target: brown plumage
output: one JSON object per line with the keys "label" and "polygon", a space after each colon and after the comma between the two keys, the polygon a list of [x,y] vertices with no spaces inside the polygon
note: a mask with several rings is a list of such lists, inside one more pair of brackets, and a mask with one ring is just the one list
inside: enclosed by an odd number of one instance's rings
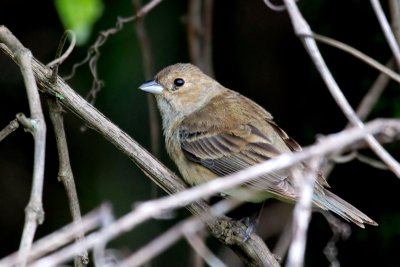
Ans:
{"label": "brown plumage", "polygon": [[[297,142],[288,136],[273,120],[272,115],[254,102],[238,93],[224,87],[191,64],[175,64],[164,69],[157,74],[154,80],[143,84],[139,89],[154,93],[162,118],[167,152],[178,167],[184,179],[191,185],[199,184],[213,179],[219,176],[224,176],[269,159],[283,153],[302,150]],[[293,203],[298,197],[288,170],[279,170],[264,175],[237,188],[228,190],[224,193],[248,202],[260,202],[271,197]],[[374,221],[353,206],[327,190],[328,184],[322,175],[318,175],[314,190],[313,205],[323,210],[330,210],[361,227],[365,224],[378,225]]]}

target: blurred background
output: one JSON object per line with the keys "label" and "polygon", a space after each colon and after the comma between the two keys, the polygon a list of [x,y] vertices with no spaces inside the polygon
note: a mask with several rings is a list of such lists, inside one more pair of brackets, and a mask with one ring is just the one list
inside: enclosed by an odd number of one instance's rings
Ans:
{"label": "blurred background", "polygon": [[[312,144],[318,135],[325,135],[342,130],[348,123],[329,93],[298,39],[294,35],[287,13],[271,11],[261,0],[252,1],[236,0],[232,1],[214,1],[212,13],[212,46],[211,63],[216,78],[220,83],[249,97],[271,112],[278,124],[303,146]],[[364,231],[351,224],[352,234],[348,240],[338,242],[338,259],[343,266],[400,266],[400,210],[398,196],[400,181],[391,172],[379,170],[355,160],[345,164],[337,165],[329,177],[332,191],[354,205],[379,223],[379,227],[367,227]],[[69,1],[78,8],[72,14],[82,12],[83,19],[77,14],[76,21],[84,23],[75,25],[68,1],[40,1],[2,0],[0,4],[0,24],[5,25],[43,64],[52,61],[65,28],[76,27],[80,44],[60,68],[60,76],[69,74],[74,63],[83,59],[100,32],[114,26],[118,16],[126,17],[134,14],[135,8],[130,0]],[[65,117],[70,156],[82,212],[86,213],[105,202],[111,203],[117,217],[128,212],[137,203],[162,195],[130,160],[90,128],[82,132],[82,121],[67,110]],[[98,69],[99,78],[105,82],[94,105],[112,121],[147,149],[151,149],[147,95],[136,88],[146,80],[142,51],[134,23],[130,22],[117,34],[111,36],[101,48]],[[20,128],[0,143],[0,258],[18,249],[24,220],[24,209],[28,202],[31,186],[33,150],[33,138]],[[392,57],[369,2],[356,0],[310,0],[298,2],[301,10],[315,32],[337,39],[357,48],[384,64]],[[150,44],[154,63],[153,73],[170,64],[191,61],[188,38],[188,1],[170,0],[162,2],[146,15],[144,23]],[[62,184],[57,181],[58,160],[51,124],[46,113],[48,125],[44,195],[45,223],[38,228],[36,238],[50,233],[71,221],[66,195]],[[377,77],[378,72],[349,55],[321,44],[320,48],[330,69],[352,106],[356,107]],[[19,69],[8,57],[0,53],[0,129],[6,126],[19,111],[29,115],[27,100]],[[176,211],[172,220],[153,220],[115,240],[108,245],[128,255],[189,214],[185,209]],[[333,234],[322,215],[314,213],[308,235],[306,266],[329,266],[322,250]],[[274,203],[267,203],[266,217],[258,227],[272,249],[287,219],[288,207]],[[368,118],[400,117],[400,93],[398,84],[391,82]],[[152,261],[152,266],[165,266],[166,261],[173,266],[191,266],[190,249],[185,241],[181,241]],[[68,81],[71,87],[84,97],[89,91],[94,81],[86,64],[79,68],[73,79]],[[177,170],[165,153],[163,137],[160,137],[158,158],[173,170]],[[386,146],[399,161],[399,143]],[[224,248],[211,238],[207,241],[215,252]],[[374,156],[370,151],[364,149],[363,154]],[[81,3],[89,3],[85,10]],[[42,104],[47,111],[46,101]]]}

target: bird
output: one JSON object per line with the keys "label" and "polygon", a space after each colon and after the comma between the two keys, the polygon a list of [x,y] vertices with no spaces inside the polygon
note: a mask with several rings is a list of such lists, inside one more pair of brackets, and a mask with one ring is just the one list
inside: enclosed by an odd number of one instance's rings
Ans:
{"label": "bird", "polygon": [[[139,89],[154,94],[161,117],[163,131],[167,153],[176,165],[184,180],[192,187],[212,180],[218,177],[225,176],[270,159],[284,153],[292,153],[303,150],[300,145],[275,123],[272,115],[262,107],[250,99],[237,92],[225,87],[204,73],[197,67],[189,63],[178,63],[166,67],[157,73],[153,79],[140,85]],[[294,204],[299,198],[290,170],[277,170],[258,177],[235,188],[220,193],[245,202],[260,203],[271,198]],[[313,207],[322,211],[330,211],[364,229],[364,224],[378,225],[375,221],[347,202],[328,190],[329,185],[322,174],[317,174],[312,201]],[[305,170],[307,166],[302,162],[300,169]]]}

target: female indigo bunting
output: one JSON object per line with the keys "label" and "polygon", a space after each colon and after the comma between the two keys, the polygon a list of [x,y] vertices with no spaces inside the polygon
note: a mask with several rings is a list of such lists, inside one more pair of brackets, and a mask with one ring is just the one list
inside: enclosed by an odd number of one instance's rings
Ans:
{"label": "female indigo bunting", "polygon": [[[224,87],[216,81],[206,75],[198,68],[190,64],[176,64],[165,68],[156,75],[154,80],[142,84],[139,88],[144,91],[154,94],[161,114],[167,152],[177,166],[186,182],[191,185],[195,185],[209,181],[217,177],[231,174],[245,168],[272,158],[280,154],[301,150],[301,147],[280,128],[275,123],[271,114],[254,102],[236,92]],[[236,188],[222,192],[235,198],[249,202],[261,202],[271,197],[288,202],[293,203],[299,198],[293,184],[293,180],[288,170],[279,170],[261,176]],[[325,210],[331,211],[363,228],[365,224],[378,225],[374,221],[353,206],[326,189],[329,185],[322,175],[318,175],[316,180],[313,198],[313,206]]]}

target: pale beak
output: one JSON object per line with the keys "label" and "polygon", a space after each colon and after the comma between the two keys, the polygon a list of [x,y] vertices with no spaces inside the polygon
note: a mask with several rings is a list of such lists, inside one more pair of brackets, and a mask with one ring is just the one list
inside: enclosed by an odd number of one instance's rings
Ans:
{"label": "pale beak", "polygon": [[155,94],[162,94],[162,93],[164,89],[161,85],[154,80],[153,80],[146,82],[142,84],[139,88],[140,89],[147,92]]}

